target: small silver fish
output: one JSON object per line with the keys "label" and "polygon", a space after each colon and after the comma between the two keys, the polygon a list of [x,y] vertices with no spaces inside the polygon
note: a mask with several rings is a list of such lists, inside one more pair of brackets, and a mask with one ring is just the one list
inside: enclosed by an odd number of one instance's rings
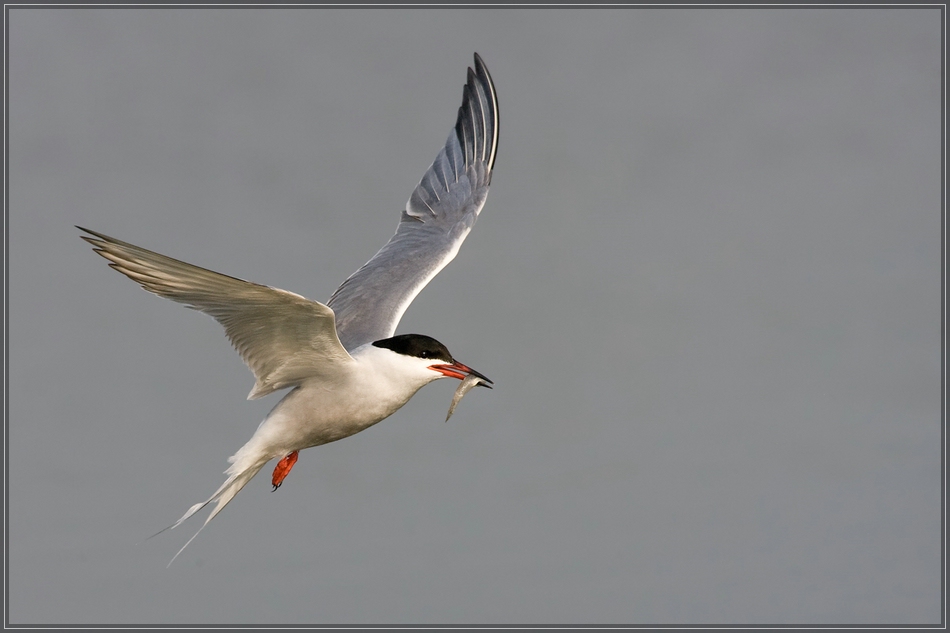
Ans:
{"label": "small silver fish", "polygon": [[466,393],[478,385],[490,388],[492,387],[480,377],[473,375],[467,375],[460,383],[454,395],[446,417],[446,423],[452,415],[457,405]]}

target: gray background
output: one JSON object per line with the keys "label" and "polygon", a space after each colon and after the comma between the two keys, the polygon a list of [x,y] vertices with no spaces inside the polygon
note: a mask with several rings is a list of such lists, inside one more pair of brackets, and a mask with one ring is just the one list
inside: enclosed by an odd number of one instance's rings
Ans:
{"label": "gray background", "polygon": [[[9,620],[18,623],[931,623],[941,618],[940,14],[939,10],[14,10],[9,12]],[[498,386],[470,393],[449,424],[442,423],[455,383],[429,385],[392,418],[346,441],[306,451],[280,492],[271,493],[267,474],[256,478],[171,567],[164,566],[201,522],[141,542],[218,487],[227,458],[248,439],[277,397],[246,403],[252,378],[213,320],[146,293],[112,270],[77,236],[76,223],[218,271],[324,299],[391,236],[401,208],[453,125],[472,51],[481,52],[496,81],[501,107],[500,150],[487,207],[458,257],[414,302],[398,331],[432,334]]]}

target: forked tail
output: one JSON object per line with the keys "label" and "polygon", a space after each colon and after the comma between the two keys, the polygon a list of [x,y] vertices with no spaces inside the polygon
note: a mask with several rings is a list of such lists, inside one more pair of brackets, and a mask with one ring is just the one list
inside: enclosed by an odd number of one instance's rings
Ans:
{"label": "forked tail", "polygon": [[258,472],[267,463],[268,459],[242,459],[243,449],[234,456],[228,459],[233,463],[224,473],[230,475],[219,489],[208,499],[191,507],[178,521],[154,534],[151,538],[167,530],[175,528],[213,501],[217,503],[202,526],[185,544],[171,560],[168,565],[169,567],[182,552],[207,525],[237,494]]}

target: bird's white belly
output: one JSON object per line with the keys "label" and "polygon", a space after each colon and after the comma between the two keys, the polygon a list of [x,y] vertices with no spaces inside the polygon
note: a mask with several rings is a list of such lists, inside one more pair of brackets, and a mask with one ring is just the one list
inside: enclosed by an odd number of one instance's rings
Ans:
{"label": "bird's white belly", "polygon": [[278,403],[258,429],[251,441],[261,441],[269,450],[273,457],[280,457],[290,452],[320,445],[339,440],[364,430],[389,416],[405,404],[415,392],[398,392],[381,389],[379,383],[367,384],[357,378],[342,384],[316,380],[307,382],[290,392]]}

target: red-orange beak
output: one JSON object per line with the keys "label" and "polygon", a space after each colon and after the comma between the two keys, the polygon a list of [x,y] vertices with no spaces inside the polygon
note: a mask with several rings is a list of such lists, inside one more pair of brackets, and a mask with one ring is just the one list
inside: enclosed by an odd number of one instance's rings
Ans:
{"label": "red-orange beak", "polygon": [[439,372],[446,376],[462,380],[469,375],[473,375],[485,381],[484,386],[491,388],[488,383],[493,384],[493,382],[482,374],[461,363],[456,361],[451,364],[433,365],[429,366],[429,369]]}

